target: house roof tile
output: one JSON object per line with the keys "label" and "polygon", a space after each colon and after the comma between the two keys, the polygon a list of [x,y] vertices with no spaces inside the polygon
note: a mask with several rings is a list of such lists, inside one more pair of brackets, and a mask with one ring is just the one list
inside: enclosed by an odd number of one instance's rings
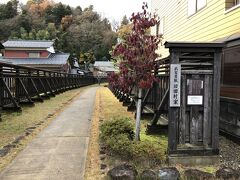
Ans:
{"label": "house roof tile", "polygon": [[96,68],[102,71],[108,72],[115,71],[116,71],[116,67],[115,69],[113,62],[109,61],[95,61],[94,66]]}
{"label": "house roof tile", "polygon": [[9,40],[2,44],[6,48],[48,48],[52,46],[54,42],[53,41],[39,40]]}
{"label": "house roof tile", "polygon": [[109,61],[95,61],[94,66],[94,67],[99,66],[110,67],[114,67],[113,62]]}
{"label": "house roof tile", "polygon": [[52,54],[47,58],[4,58],[3,61],[17,65],[44,65],[62,65],[66,64],[68,59],[70,55],[71,54],[65,53],[55,53],[57,54]]}

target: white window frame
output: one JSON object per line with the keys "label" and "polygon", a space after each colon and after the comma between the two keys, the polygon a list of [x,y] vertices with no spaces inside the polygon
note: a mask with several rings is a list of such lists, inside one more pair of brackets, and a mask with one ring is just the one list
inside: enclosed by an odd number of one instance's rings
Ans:
{"label": "white window frame", "polygon": [[[233,6],[229,8],[225,7],[225,14],[234,10],[240,7],[240,0],[234,0],[234,5]],[[226,2],[227,0],[224,1]]]}
{"label": "white window frame", "polygon": [[40,58],[40,53],[38,52],[29,52],[29,58]]}
{"label": "white window frame", "polygon": [[188,16],[192,16],[193,15],[202,9],[207,5],[207,0],[188,0]]}

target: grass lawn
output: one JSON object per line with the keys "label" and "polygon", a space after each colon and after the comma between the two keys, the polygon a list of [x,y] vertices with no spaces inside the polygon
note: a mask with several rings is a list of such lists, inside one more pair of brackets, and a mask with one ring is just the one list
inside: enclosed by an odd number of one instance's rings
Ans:
{"label": "grass lawn", "polygon": [[63,108],[69,104],[74,98],[79,95],[79,94],[88,87],[82,87],[84,88],[75,89],[67,91],[61,94],[57,95],[48,100],[46,100],[42,103],[37,103],[32,107],[23,107],[21,112],[2,112],[2,120],[0,123],[0,148],[14,141],[18,137],[25,134],[26,129],[38,125],[36,129],[28,136],[27,136],[17,144],[17,147],[12,149],[6,156],[0,158],[0,171],[8,164],[13,160],[13,159],[27,144],[29,142],[45,127],[52,121],[57,114],[61,112]]}
{"label": "grass lawn", "polygon": [[[127,111],[127,107],[122,106],[122,103],[118,101],[118,100],[112,93],[108,88],[101,88],[100,91],[101,113],[100,113],[102,117],[104,120],[108,120],[121,117],[128,117],[134,120],[135,123],[135,121],[134,114],[136,113]],[[149,123],[150,119],[141,119],[141,131],[140,135],[141,141],[148,141],[157,143],[163,145],[163,148],[166,149],[167,147],[167,136],[165,135],[146,135],[145,131],[148,123]]]}

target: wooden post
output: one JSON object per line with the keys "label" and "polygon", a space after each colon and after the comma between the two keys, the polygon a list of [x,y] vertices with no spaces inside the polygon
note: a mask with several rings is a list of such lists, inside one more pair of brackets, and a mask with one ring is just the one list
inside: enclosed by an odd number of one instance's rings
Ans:
{"label": "wooden post", "polygon": [[220,89],[221,65],[221,61],[222,53],[221,49],[216,49],[215,53],[214,54],[214,62],[213,75],[214,79],[213,86],[213,97],[212,108],[213,106],[212,113],[212,147],[214,151],[218,152],[219,144],[219,118],[220,100]]}
{"label": "wooden post", "polygon": [[2,103],[3,99],[3,86],[2,82],[3,76],[2,67],[0,64],[0,122],[2,120],[1,115],[2,108],[3,106],[3,101]]}
{"label": "wooden post", "polygon": [[0,120],[1,118],[1,111],[3,107],[4,94],[3,83],[2,84],[3,78],[3,68],[0,63]]}
{"label": "wooden post", "polygon": [[40,92],[46,94],[44,95],[46,98],[50,98],[49,97],[47,93],[47,91],[43,82],[41,78],[40,73],[41,72],[37,71],[37,77],[39,81],[40,84],[39,84],[42,88],[43,92]]}
{"label": "wooden post", "polygon": [[[179,108],[177,107],[169,107],[169,112],[168,117],[169,121],[168,134],[168,148],[169,153],[176,150],[177,148],[177,134],[178,126],[179,112]],[[178,64],[179,62],[179,55],[180,53],[176,51],[172,51],[170,57],[170,64]],[[171,75],[171,72],[170,73]]]}
{"label": "wooden post", "polygon": [[30,97],[33,97],[34,96],[33,91],[33,89],[31,83],[31,70],[28,70],[27,72],[28,74],[27,79],[28,77],[27,82],[27,87],[26,88],[29,93]]}
{"label": "wooden post", "polygon": [[19,101],[20,103],[20,90],[21,92],[20,87],[20,82],[19,81],[20,77],[19,68],[16,68],[16,72],[15,83],[15,97],[18,103]]}

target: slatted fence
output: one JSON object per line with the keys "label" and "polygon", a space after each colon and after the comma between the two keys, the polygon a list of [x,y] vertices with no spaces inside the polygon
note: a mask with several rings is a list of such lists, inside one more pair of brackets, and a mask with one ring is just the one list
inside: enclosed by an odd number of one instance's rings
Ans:
{"label": "slatted fence", "polygon": [[21,109],[21,104],[32,104],[36,101],[42,101],[46,98],[52,97],[59,93],[63,92],[67,90],[84,86],[90,85],[95,83],[95,78],[91,75],[85,75],[69,74],[33,68],[3,63],[0,63],[0,108],[4,110],[6,109],[19,110]]}

